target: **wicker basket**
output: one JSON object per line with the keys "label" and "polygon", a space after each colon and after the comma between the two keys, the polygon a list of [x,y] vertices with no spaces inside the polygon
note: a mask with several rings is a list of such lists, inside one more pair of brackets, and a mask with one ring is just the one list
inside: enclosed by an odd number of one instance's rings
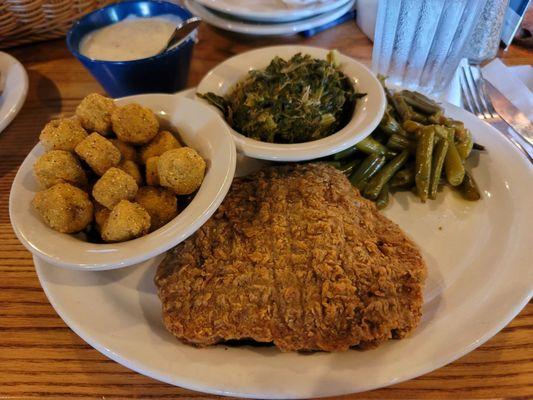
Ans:
{"label": "wicker basket", "polygon": [[83,15],[93,10],[118,0],[0,0],[0,50],[24,44],[56,38],[64,36],[73,23]]}

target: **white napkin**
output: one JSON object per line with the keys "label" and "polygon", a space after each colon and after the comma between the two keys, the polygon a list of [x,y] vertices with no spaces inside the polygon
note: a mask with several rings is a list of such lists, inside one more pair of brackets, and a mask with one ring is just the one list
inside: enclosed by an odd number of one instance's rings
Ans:
{"label": "white napkin", "polygon": [[533,94],[531,90],[533,79],[533,68],[530,66],[508,67],[504,65],[500,59],[495,59],[482,68],[483,77],[493,85],[518,109],[533,122]]}

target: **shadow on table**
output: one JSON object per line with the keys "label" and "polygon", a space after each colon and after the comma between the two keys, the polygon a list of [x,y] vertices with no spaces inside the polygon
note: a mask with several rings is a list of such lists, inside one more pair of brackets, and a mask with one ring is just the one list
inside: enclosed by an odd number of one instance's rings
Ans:
{"label": "shadow on table", "polygon": [[29,80],[28,97],[26,102],[19,113],[8,127],[4,131],[0,133],[0,178],[8,174],[14,173],[27,155],[36,144],[41,130],[45,124],[60,113],[62,108],[62,101],[60,93],[56,85],[48,78],[40,73],[30,69],[28,70]]}

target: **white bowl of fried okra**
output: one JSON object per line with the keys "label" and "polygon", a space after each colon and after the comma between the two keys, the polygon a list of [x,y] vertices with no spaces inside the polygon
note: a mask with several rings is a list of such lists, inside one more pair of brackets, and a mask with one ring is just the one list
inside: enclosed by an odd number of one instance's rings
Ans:
{"label": "white bowl of fried okra", "polygon": [[216,210],[227,193],[235,172],[236,149],[226,124],[207,106],[191,100],[164,94],[147,94],[113,100],[98,94],[90,94],[79,104],[74,115],[50,121],[42,130],[38,143],[23,162],[13,182],[10,197],[10,218],[16,234],[28,250],[49,262],[62,267],[89,270],[113,269],[136,264],[158,255],[179,243],[196,231]]}

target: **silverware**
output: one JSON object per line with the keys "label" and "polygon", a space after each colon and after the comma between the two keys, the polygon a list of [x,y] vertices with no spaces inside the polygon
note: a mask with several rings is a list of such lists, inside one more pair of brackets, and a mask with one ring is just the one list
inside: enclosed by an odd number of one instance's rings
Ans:
{"label": "silverware", "polygon": [[481,77],[481,72],[478,66],[469,66],[461,66],[460,84],[463,102],[466,110],[474,114],[479,118],[485,121],[495,128],[514,144],[520,152],[524,154],[529,161],[533,164],[533,146],[523,137],[501,118],[494,108],[493,104],[488,96],[480,78],[475,78],[472,69],[477,69],[477,75]]}
{"label": "silverware", "polygon": [[202,20],[198,17],[191,17],[178,25],[173,32],[166,45],[158,54],[164,53],[181,41],[198,27]]}
{"label": "silverware", "polygon": [[518,109],[494,86],[488,81],[482,78],[482,84],[484,85],[489,97],[492,101],[492,103],[497,112],[502,118],[506,122],[516,131],[522,135],[532,146],[533,144],[533,125],[525,115]]}

